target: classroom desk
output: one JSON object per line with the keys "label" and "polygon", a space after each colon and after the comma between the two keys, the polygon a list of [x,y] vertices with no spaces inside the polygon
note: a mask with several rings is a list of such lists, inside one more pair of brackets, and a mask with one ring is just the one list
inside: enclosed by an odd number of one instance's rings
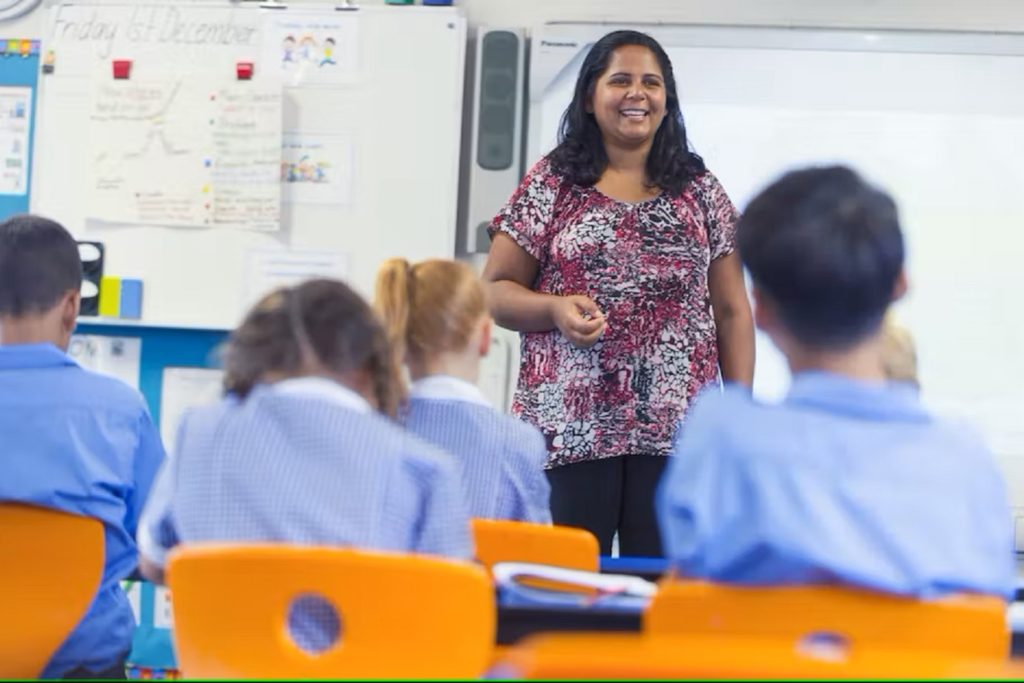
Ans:
{"label": "classroom desk", "polygon": [[[640,632],[642,619],[640,612],[594,608],[583,609],[573,608],[504,605],[498,604],[497,644],[505,646],[512,645],[528,635],[544,632],[583,631],[598,632]],[[630,574],[652,579],[661,574],[665,566],[665,561],[648,558],[613,558],[601,557],[601,572]],[[1018,657],[1024,656],[1024,577],[1018,583],[1018,589],[1015,601],[1008,609],[1008,621],[1012,632],[1011,643],[1012,655]]]}
{"label": "classroom desk", "polygon": [[590,608],[582,609],[547,607],[506,606],[499,604],[498,609],[496,641],[497,645],[511,645],[530,635],[543,632],[581,631],[602,632],[639,632],[641,628],[641,613]]}
{"label": "classroom desk", "polygon": [[[499,606],[496,644],[506,646],[514,644],[527,636],[544,632],[582,631],[587,632],[639,632],[641,628],[641,614],[614,610],[511,606]],[[1010,618],[1012,631],[1011,652],[1014,657],[1024,656],[1024,603],[1015,603],[1010,609]],[[1014,610],[1018,616],[1014,619]]]}

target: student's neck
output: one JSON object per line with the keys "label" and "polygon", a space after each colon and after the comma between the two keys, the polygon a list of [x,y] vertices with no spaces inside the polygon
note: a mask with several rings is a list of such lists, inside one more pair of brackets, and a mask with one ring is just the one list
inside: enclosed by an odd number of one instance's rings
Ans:
{"label": "student's neck", "polygon": [[838,351],[805,348],[790,350],[787,356],[792,374],[809,371],[820,371],[843,376],[860,381],[875,383],[882,383],[887,380],[881,357],[878,339],[870,339],[850,349]]}
{"label": "student's neck", "polygon": [[61,336],[55,328],[55,323],[46,316],[13,317],[9,316],[0,316],[0,346],[39,344],[49,343],[59,347],[63,344]]}
{"label": "student's neck", "polygon": [[422,359],[408,362],[410,376],[414,382],[432,376],[445,375],[458,378],[475,385],[479,378],[480,356],[474,353],[465,352],[463,353],[445,353],[426,359]]}

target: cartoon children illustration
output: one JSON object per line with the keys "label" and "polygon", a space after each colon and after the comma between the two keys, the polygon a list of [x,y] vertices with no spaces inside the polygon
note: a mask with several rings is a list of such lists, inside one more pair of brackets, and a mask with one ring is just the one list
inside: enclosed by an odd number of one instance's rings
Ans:
{"label": "cartoon children illustration", "polygon": [[284,39],[282,45],[283,55],[282,64],[295,63],[295,57],[294,55],[296,43],[295,37],[291,35],[287,35]]}
{"label": "cartoon children illustration", "polygon": [[334,39],[331,37],[325,39],[323,50],[323,57],[320,63],[320,68],[328,64],[335,65],[338,63],[333,59],[333,52],[336,44]]}
{"label": "cartoon children illustration", "polygon": [[318,61],[318,48],[316,40],[314,39],[312,35],[307,34],[302,36],[299,42],[299,50],[301,59],[308,62],[317,63]]}

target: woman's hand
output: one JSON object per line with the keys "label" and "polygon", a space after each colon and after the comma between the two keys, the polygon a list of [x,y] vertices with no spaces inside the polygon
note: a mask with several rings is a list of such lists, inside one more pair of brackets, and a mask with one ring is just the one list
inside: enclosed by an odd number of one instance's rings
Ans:
{"label": "woman's hand", "polygon": [[582,295],[570,295],[553,299],[551,306],[551,315],[557,329],[576,347],[582,349],[589,348],[594,345],[604,332],[606,328],[606,320],[604,314],[590,298]]}

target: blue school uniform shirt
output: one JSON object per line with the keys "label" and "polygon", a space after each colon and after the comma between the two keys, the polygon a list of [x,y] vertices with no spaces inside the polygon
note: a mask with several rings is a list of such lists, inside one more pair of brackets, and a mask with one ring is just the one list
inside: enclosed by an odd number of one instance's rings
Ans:
{"label": "blue school uniform shirt", "polygon": [[[162,470],[139,526],[140,552],[159,566],[165,566],[167,551],[180,542],[277,542],[415,552],[470,559],[473,553],[468,518],[463,507],[454,459],[409,434],[374,411],[360,396],[331,380],[309,377],[256,386],[244,400],[228,396],[220,404],[187,412],[179,428],[176,449]],[[300,611],[291,628],[298,644],[317,650],[331,643],[338,627],[314,608]]]}
{"label": "blue school uniform shirt", "polygon": [[53,656],[41,675],[55,678],[79,666],[96,671],[113,667],[129,652],[135,621],[128,601],[119,583],[137,566],[137,550],[134,539],[140,513],[164,456],[160,438],[140,394],[120,381],[87,371],[53,344],[0,346],[0,500],[23,502],[99,519],[104,525],[105,565],[99,591],[86,615]]}
{"label": "blue school uniform shirt", "polygon": [[404,423],[412,433],[454,455],[458,462],[463,491],[470,517],[516,520],[550,524],[550,487],[543,468],[548,456],[544,438],[537,429],[511,416],[501,414],[494,409],[475,385],[452,376],[431,376],[412,383],[409,402],[404,414]]}
{"label": "blue school uniform shirt", "polygon": [[840,582],[893,593],[927,598],[958,591],[981,592],[1012,598],[1015,580],[1011,517],[1004,482],[985,444],[972,431],[930,416],[920,405],[915,388],[905,384],[870,384],[819,371],[798,374],[787,397],[779,406],[759,403],[740,387],[705,393],[679,431],[670,466],[657,492],[658,517],[666,552],[681,573],[715,580],[755,584]]}

